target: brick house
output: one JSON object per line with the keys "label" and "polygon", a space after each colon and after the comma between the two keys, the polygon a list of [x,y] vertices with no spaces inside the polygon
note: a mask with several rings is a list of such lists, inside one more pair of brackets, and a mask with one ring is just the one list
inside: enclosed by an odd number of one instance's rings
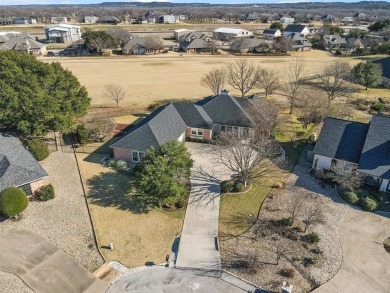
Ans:
{"label": "brick house", "polygon": [[9,187],[19,187],[28,195],[32,195],[37,189],[45,184],[45,179],[48,175],[45,171],[28,150],[23,145],[21,141],[17,138],[6,134],[0,133],[0,191]]}
{"label": "brick house", "polygon": [[207,97],[195,103],[170,103],[158,108],[110,146],[113,150],[115,159],[120,159],[137,164],[141,160],[148,148],[160,146],[168,141],[176,139],[181,142],[188,140],[202,140],[206,141],[211,140],[217,133],[236,131],[243,136],[252,137],[256,134],[253,128],[254,122],[250,114],[253,107],[251,99],[245,98],[231,97],[227,91],[223,91],[219,96],[215,96]]}

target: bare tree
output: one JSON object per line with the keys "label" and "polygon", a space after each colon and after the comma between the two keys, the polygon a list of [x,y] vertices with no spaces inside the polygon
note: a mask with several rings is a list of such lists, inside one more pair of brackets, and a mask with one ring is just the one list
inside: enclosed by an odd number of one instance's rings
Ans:
{"label": "bare tree", "polygon": [[285,83],[282,84],[281,87],[282,90],[287,97],[289,101],[290,109],[290,114],[292,114],[294,108],[296,103],[299,91],[303,84],[302,80],[304,73],[304,67],[305,63],[303,59],[295,59],[289,66],[286,71],[284,79],[285,79]]}
{"label": "bare tree", "polygon": [[115,102],[117,107],[119,107],[119,103],[125,99],[126,93],[123,87],[119,85],[118,85],[111,84],[106,86],[103,95],[104,97]]}
{"label": "bare tree", "polygon": [[238,89],[241,93],[241,96],[244,97],[246,93],[250,91],[255,85],[257,81],[258,77],[258,68],[249,61],[245,59],[240,59],[228,64],[225,70],[227,83],[231,85],[234,89]]}
{"label": "bare tree", "polygon": [[249,45],[250,39],[243,37],[239,38],[232,38],[229,42],[231,51],[236,52],[240,54],[245,53],[243,52],[249,49]]}
{"label": "bare tree", "polygon": [[225,83],[225,71],[222,69],[213,69],[208,73],[201,78],[201,85],[211,90],[215,96],[219,95],[224,87]]}
{"label": "bare tree", "polygon": [[291,51],[292,47],[292,43],[290,38],[283,36],[276,39],[273,44],[273,48],[276,52],[285,53],[285,54],[290,51]]}
{"label": "bare tree", "polygon": [[291,219],[291,226],[293,225],[297,218],[301,213],[305,203],[305,198],[303,195],[299,194],[295,194],[289,196],[285,203],[285,210],[289,215]]}
{"label": "bare tree", "polygon": [[325,91],[328,99],[327,104],[327,108],[329,108],[331,102],[338,97],[343,96],[349,93],[350,89],[348,81],[351,80],[351,69],[348,63],[344,62],[337,61],[324,66],[318,74],[321,81],[319,87]]}
{"label": "bare tree", "polygon": [[265,90],[265,97],[268,97],[268,95],[273,93],[280,85],[280,78],[279,73],[277,70],[269,68],[260,68],[258,74],[258,78],[256,86]]}
{"label": "bare tree", "polygon": [[113,119],[109,118],[107,119],[103,118],[98,118],[93,120],[85,122],[85,127],[89,130],[89,134],[91,139],[99,141],[103,141],[108,135],[112,133],[115,127],[115,123]]}
{"label": "bare tree", "polygon": [[129,41],[132,39],[132,35],[131,34],[128,30],[115,28],[113,29],[109,29],[108,28],[107,33],[112,36],[117,44],[122,47],[123,46]]}
{"label": "bare tree", "polygon": [[259,179],[266,180],[271,178],[278,174],[283,172],[279,167],[283,165],[284,160],[281,156],[281,150],[280,146],[277,142],[264,137],[261,135],[256,135],[256,138],[243,140],[243,136],[236,131],[233,130],[220,133],[216,140],[217,147],[214,152],[222,164],[237,175],[242,182],[246,185],[249,180]]}
{"label": "bare tree", "polygon": [[326,109],[326,101],[327,101],[325,92],[317,88],[311,87],[301,87],[299,91],[297,96],[296,107],[297,114],[301,122],[304,129],[306,129],[308,125],[314,121],[316,117],[321,118],[325,115]]}
{"label": "bare tree", "polygon": [[327,116],[331,117],[340,119],[351,120],[353,119],[353,111],[351,107],[344,103],[338,103],[336,104],[331,104],[328,110]]}
{"label": "bare tree", "polygon": [[264,99],[256,99],[251,102],[250,106],[244,108],[250,115],[253,121],[252,126],[257,133],[266,133],[270,134],[271,130],[275,129],[279,122],[279,114],[278,107],[272,102],[268,100]]}
{"label": "bare tree", "polygon": [[340,164],[335,164],[330,167],[332,172],[327,173],[326,176],[329,179],[337,183],[344,190],[349,190],[354,191],[360,188],[364,181],[364,176],[360,173],[356,171],[356,166],[352,165],[353,164],[348,165]]}
{"label": "bare tree", "polygon": [[157,51],[164,49],[164,45],[163,40],[159,38],[154,38],[149,37],[145,38],[145,48],[149,50],[153,51],[153,54],[156,54],[156,50]]}
{"label": "bare tree", "polygon": [[281,258],[286,256],[289,252],[290,251],[288,247],[288,245],[284,240],[280,239],[279,239],[278,243],[274,247],[274,251],[276,259],[276,264],[274,265],[279,265],[279,262]]}
{"label": "bare tree", "polygon": [[302,218],[302,222],[304,223],[304,232],[306,232],[309,227],[324,223],[325,223],[325,215],[320,201],[318,200],[312,199],[314,200],[309,200],[306,204]]}

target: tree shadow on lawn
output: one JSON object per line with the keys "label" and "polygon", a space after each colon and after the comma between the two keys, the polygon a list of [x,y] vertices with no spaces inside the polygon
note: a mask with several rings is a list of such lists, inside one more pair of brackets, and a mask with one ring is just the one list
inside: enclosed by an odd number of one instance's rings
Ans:
{"label": "tree shadow on lawn", "polygon": [[121,210],[126,210],[137,214],[146,213],[154,208],[159,207],[159,202],[157,198],[137,193],[133,187],[132,183],[134,179],[130,174],[123,173],[106,172],[108,173],[101,173],[87,180],[87,184],[89,189],[88,196],[92,204],[108,207],[115,207]]}

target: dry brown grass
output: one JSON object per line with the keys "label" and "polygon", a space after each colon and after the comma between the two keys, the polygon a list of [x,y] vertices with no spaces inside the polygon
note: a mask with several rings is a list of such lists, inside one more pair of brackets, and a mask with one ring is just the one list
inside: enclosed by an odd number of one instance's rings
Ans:
{"label": "dry brown grass", "polygon": [[[72,71],[87,88],[92,100],[92,105],[112,105],[112,101],[105,99],[102,95],[104,88],[107,84],[119,84],[125,87],[127,95],[121,106],[126,107],[144,107],[157,100],[190,100],[199,99],[211,94],[209,90],[200,86],[200,78],[212,68],[222,66],[227,63],[243,57],[239,57],[231,55],[208,55],[182,54],[171,52],[167,54],[162,54],[146,56],[136,56],[75,58],[40,58],[47,62],[58,61],[65,67]],[[267,56],[258,56],[248,57],[254,64],[275,68],[283,72],[291,61],[298,56],[305,58],[307,65],[306,75],[314,75],[323,64],[337,59],[326,52],[314,50],[310,52],[295,53],[290,56],[271,57]],[[354,64],[360,61],[346,58],[342,59]],[[231,92],[238,95],[237,91]]]}
{"label": "dry brown grass", "polygon": [[104,156],[96,155],[77,154],[83,180],[89,199],[89,205],[99,246],[105,246],[112,242],[115,250],[102,249],[103,254],[107,261],[112,260],[117,260],[129,267],[143,266],[146,262],[165,263],[165,256],[171,254],[171,247],[176,235],[181,234],[184,212],[166,212],[156,207],[145,213],[144,208],[145,200],[134,198],[134,192],[131,188],[130,178],[127,174],[119,173],[104,167],[97,163]]}

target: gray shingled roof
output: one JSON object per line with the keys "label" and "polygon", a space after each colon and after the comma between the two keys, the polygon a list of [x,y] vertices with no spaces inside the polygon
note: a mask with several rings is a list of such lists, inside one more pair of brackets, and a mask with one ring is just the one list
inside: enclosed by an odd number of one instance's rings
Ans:
{"label": "gray shingled roof", "polygon": [[382,67],[383,72],[383,76],[389,79],[390,79],[390,57],[385,57],[387,58],[378,59],[380,60],[373,61],[373,63],[380,64]]}
{"label": "gray shingled roof", "polygon": [[305,25],[291,24],[289,24],[289,26],[288,24],[284,30],[284,32],[290,32],[301,33],[306,27]]}
{"label": "gray shingled roof", "polygon": [[337,119],[331,118],[325,118],[321,132],[314,149],[314,153],[321,155],[358,164],[360,157],[366,137],[368,129],[368,124]]}
{"label": "gray shingled roof", "polygon": [[390,117],[380,116],[374,116],[371,120],[367,135],[359,163],[359,171],[363,173],[386,179],[390,179]]}
{"label": "gray shingled roof", "polygon": [[172,103],[170,103],[157,109],[147,117],[130,130],[130,132],[109,147],[114,148],[129,149],[143,151],[153,146],[156,147],[161,145],[173,139],[177,139],[180,135],[184,133],[187,127],[184,121]]}
{"label": "gray shingled roof", "polygon": [[201,106],[196,105],[192,103],[172,103],[188,127],[197,128],[207,129],[211,129],[213,128],[215,124]]}
{"label": "gray shingled roof", "polygon": [[26,149],[18,138],[0,133],[0,191],[8,187],[17,187],[42,179],[48,175],[45,171],[35,159],[30,152]]}
{"label": "gray shingled roof", "polygon": [[263,34],[274,34],[279,30],[277,29],[265,29],[263,32]]}
{"label": "gray shingled roof", "polygon": [[203,39],[194,39],[190,41],[184,41],[180,43],[180,47],[184,48],[185,49],[205,49],[209,47],[209,43]]}
{"label": "gray shingled roof", "polygon": [[209,97],[202,100],[195,104],[202,106],[215,124],[247,127],[250,127],[254,124],[249,115],[235,98],[228,95],[218,95],[220,96]]}
{"label": "gray shingled roof", "polygon": [[14,36],[16,37],[12,37],[8,40],[2,44],[3,47],[8,49],[15,50],[26,50],[27,48],[32,49],[39,49],[46,46],[46,45],[37,41],[24,37]]}

